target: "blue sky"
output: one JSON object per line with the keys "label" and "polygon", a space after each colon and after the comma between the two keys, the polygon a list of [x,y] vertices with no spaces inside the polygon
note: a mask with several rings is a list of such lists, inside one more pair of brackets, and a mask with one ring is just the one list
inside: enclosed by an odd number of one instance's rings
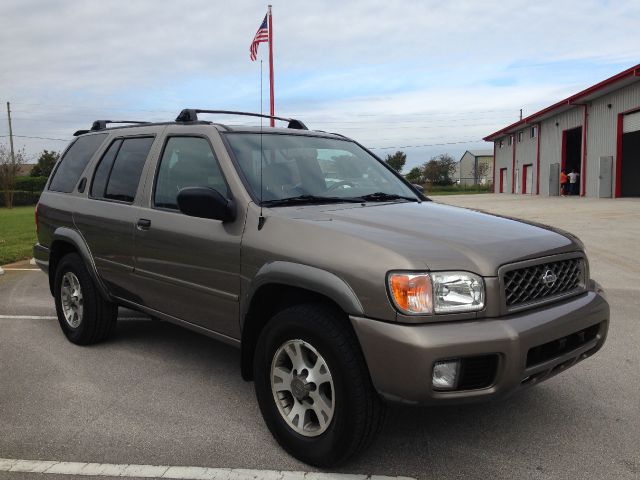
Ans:
{"label": "blue sky", "polygon": [[[292,2],[273,0],[277,115],[300,117],[311,128],[334,131],[351,136],[383,156],[401,147],[408,154],[408,167],[417,165],[442,152],[458,157],[467,149],[492,148],[480,138],[515,120],[521,107],[525,115],[640,62],[640,2],[565,1],[545,2],[410,1]],[[260,107],[260,62],[250,62],[248,47],[266,11],[266,3],[254,1],[220,2],[195,0],[170,2],[104,0],[100,2],[11,0],[0,3],[0,100],[13,102],[14,133],[23,137],[45,137],[63,140],[15,139],[33,157],[43,149],[62,149],[74,130],[87,127],[93,119],[118,117],[151,120],[171,120],[183,106],[258,111]],[[264,60],[263,109],[268,110],[267,48],[262,44],[258,56]],[[0,121],[0,142],[6,141],[7,123],[3,114]]]}

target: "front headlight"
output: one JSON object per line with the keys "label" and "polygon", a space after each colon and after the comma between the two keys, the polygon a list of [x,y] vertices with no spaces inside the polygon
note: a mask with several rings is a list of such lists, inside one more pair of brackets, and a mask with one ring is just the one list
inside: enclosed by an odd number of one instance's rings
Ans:
{"label": "front headlight", "polygon": [[468,272],[432,272],[431,276],[434,287],[434,307],[435,313],[449,313],[468,312],[482,310],[484,306],[485,291],[483,279],[479,276]]}
{"label": "front headlight", "polygon": [[403,313],[412,315],[423,314],[457,313],[478,311],[484,308],[485,289],[483,280],[480,276],[467,272],[398,273],[388,273],[389,292],[396,307]]}

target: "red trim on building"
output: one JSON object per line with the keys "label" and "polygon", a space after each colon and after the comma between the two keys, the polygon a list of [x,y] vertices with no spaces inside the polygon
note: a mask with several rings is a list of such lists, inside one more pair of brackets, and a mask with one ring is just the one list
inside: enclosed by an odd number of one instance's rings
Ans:
{"label": "red trim on building", "polygon": [[536,195],[539,195],[540,177],[540,146],[541,128],[542,124],[538,122],[537,133],[537,146],[536,169]]}
{"label": "red trim on building", "polygon": [[522,166],[523,173],[522,176],[522,187],[521,191],[522,195],[527,193],[526,184],[528,169],[531,165],[530,164],[526,164]]}
{"label": "red trim on building", "polygon": [[616,175],[615,190],[614,197],[617,198],[621,197],[621,193],[622,155],[622,145],[623,127],[624,113],[619,113],[617,117],[616,147]]}
{"label": "red trim on building", "polygon": [[514,134],[511,142],[512,144],[512,182],[511,180],[512,188],[512,192],[510,193],[514,194],[515,192],[515,176],[516,154],[516,138]]}
{"label": "red trim on building", "polygon": [[562,133],[561,154],[561,171],[565,171],[566,167],[566,154],[567,134],[568,130],[563,130]]}
{"label": "red trim on building", "polygon": [[525,118],[491,134],[484,138],[485,141],[491,141],[498,136],[504,135],[518,126],[530,123],[538,117],[561,107],[570,105],[584,97],[590,95],[619,81],[629,77],[640,77],[640,64],[639,64],[624,71],[575,94]]}
{"label": "red trim on building", "polygon": [[495,169],[496,163],[496,142],[493,142],[493,178],[492,189],[492,193],[495,193],[495,189],[496,181],[495,176],[496,178],[496,167]]}
{"label": "red trim on building", "polygon": [[582,133],[583,137],[581,172],[581,187],[580,196],[586,196],[586,186],[587,154],[587,138],[588,126],[588,106],[585,104],[583,104],[584,112]]}

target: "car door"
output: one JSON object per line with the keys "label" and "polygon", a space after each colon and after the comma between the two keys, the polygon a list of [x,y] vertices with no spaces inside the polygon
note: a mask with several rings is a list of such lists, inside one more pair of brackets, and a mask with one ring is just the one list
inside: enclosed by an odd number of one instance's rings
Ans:
{"label": "car door", "polygon": [[87,197],[79,198],[74,208],[74,223],[85,239],[93,257],[98,272],[101,278],[108,286],[111,293],[121,298],[135,300],[135,285],[132,276],[134,268],[134,230],[136,210],[133,204],[141,188],[139,184],[146,161],[155,139],[154,135],[147,135],[114,138],[98,162],[93,175]]}
{"label": "car door", "polygon": [[227,198],[232,196],[210,141],[206,136],[168,134],[155,171],[148,206],[140,208],[135,233],[135,274],[138,284],[137,292],[143,305],[180,320],[235,339],[239,339],[240,244],[244,221],[242,212],[231,222],[192,217],[179,212],[176,196],[181,188],[202,186],[214,188]]}

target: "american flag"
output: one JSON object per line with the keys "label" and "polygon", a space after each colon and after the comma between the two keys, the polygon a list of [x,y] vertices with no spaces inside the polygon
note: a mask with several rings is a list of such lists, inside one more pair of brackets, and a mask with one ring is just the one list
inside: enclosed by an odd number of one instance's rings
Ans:
{"label": "american flag", "polygon": [[262,23],[256,33],[250,47],[250,55],[251,61],[255,61],[257,58],[257,52],[259,43],[267,42],[269,39],[268,24],[267,20],[269,15],[267,14],[264,19]]}

